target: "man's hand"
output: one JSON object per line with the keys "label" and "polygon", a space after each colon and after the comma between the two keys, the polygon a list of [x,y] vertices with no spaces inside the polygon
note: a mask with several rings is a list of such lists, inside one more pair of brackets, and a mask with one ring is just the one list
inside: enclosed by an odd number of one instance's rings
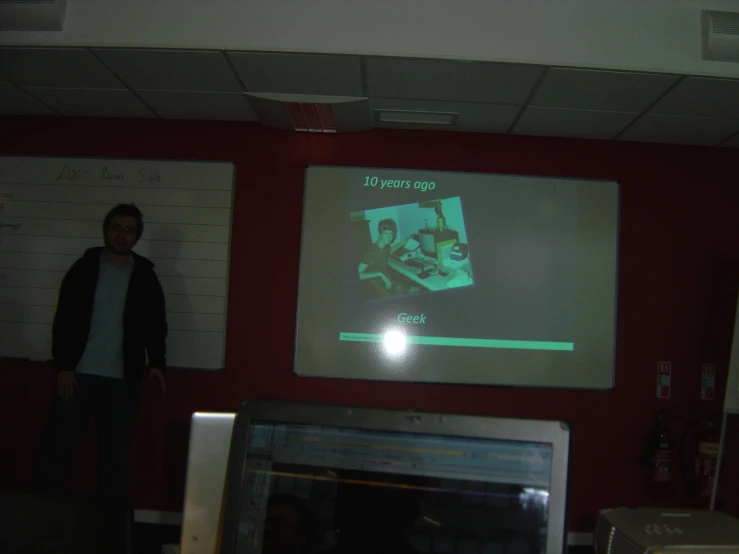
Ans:
{"label": "man's hand", "polygon": [[390,290],[393,286],[391,280],[383,273],[378,274],[381,278],[384,284],[386,290]]}
{"label": "man's hand", "polygon": [[152,366],[149,370],[149,378],[158,380],[158,381],[162,394],[166,394],[166,381],[163,373],[161,369]]}
{"label": "man's hand", "polygon": [[62,371],[58,371],[57,376],[57,392],[64,400],[68,399],[73,395],[74,391],[78,386],[74,371],[68,370],[64,370]]}

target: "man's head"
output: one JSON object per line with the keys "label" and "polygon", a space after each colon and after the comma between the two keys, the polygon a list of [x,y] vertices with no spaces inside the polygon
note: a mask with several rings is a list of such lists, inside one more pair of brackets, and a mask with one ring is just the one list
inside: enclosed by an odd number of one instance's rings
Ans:
{"label": "man's head", "polygon": [[263,554],[299,554],[306,550],[313,532],[313,523],[312,512],[307,504],[294,496],[285,494],[278,494],[271,497],[268,502],[263,539]]}
{"label": "man's head", "polygon": [[105,245],[113,254],[124,255],[128,254],[138,241],[143,232],[143,217],[141,211],[133,204],[119,204],[112,209],[106,216],[103,223],[103,230]]}
{"label": "man's head", "polygon": [[392,244],[395,240],[397,235],[397,225],[393,219],[385,219],[378,222],[378,240],[384,245],[388,245]]}

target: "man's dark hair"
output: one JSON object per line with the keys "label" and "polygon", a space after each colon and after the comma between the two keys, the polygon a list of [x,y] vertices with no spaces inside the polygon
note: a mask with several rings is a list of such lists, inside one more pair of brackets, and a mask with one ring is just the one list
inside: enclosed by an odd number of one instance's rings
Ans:
{"label": "man's dark hair", "polygon": [[397,236],[397,226],[396,222],[392,219],[384,219],[378,222],[378,232],[381,233],[386,230],[392,231],[393,237],[392,241],[394,242]]}
{"label": "man's dark hair", "polygon": [[288,494],[280,494],[278,493],[271,496],[268,500],[267,506],[288,506],[292,508],[299,517],[298,534],[306,539],[306,546],[303,550],[308,551],[314,540],[315,534],[314,522],[312,509],[307,502],[295,496]]}
{"label": "man's dark hair", "polygon": [[136,221],[136,239],[139,240],[143,232],[144,227],[143,214],[135,204],[131,203],[132,204],[120,204],[111,209],[106,216],[103,223],[103,232],[105,236],[109,227],[110,223],[114,217],[133,217]]}

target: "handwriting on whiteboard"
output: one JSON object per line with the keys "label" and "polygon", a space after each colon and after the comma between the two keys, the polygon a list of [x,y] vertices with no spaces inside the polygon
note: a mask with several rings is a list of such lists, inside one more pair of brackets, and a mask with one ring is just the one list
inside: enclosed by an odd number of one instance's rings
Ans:
{"label": "handwriting on whiteboard", "polygon": [[0,222],[0,230],[2,230],[6,229],[15,232],[19,231],[22,227],[24,223],[8,223],[1,221]]}
{"label": "handwriting on whiteboard", "polygon": [[65,164],[56,177],[56,182],[71,182],[91,180],[120,181],[128,180],[139,183],[162,183],[162,176],[158,171],[145,168],[138,169],[128,179],[125,173],[103,165],[96,172],[86,168],[77,168],[69,166]]}

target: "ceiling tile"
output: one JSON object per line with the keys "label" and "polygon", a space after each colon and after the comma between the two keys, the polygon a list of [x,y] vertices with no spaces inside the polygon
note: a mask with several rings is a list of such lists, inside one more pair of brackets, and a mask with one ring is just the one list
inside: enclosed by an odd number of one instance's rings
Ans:
{"label": "ceiling tile", "polygon": [[646,114],[630,127],[620,136],[619,140],[681,144],[704,145],[713,145],[717,144],[739,130],[739,120],[661,115]]}
{"label": "ceiling tile", "polygon": [[588,110],[574,110],[551,108],[529,107],[524,112],[514,128],[514,134],[531,135],[586,138],[595,139],[611,139],[627,126],[638,114],[634,113],[598,111]]}
{"label": "ceiling tile", "polygon": [[731,118],[739,118],[739,80],[692,77],[688,77],[681,82],[651,109],[649,113],[700,117]]}
{"label": "ceiling tile", "polygon": [[99,89],[123,89],[124,85],[87,50],[76,48],[1,48],[0,53],[0,73],[19,86],[28,87],[88,88]]}
{"label": "ceiling tile", "polygon": [[366,61],[368,90],[371,97],[380,97],[469,102],[477,102],[493,104],[524,104],[542,70],[542,67],[511,64],[424,59],[369,57]]}
{"label": "ceiling tile", "polygon": [[76,89],[42,88],[28,88],[29,92],[63,115],[70,116],[117,117],[149,118],[155,116],[132,92],[125,90],[98,90]]}
{"label": "ceiling tile", "polygon": [[107,66],[114,72],[132,89],[172,91],[242,92],[242,88],[229,66],[223,54],[217,51],[159,50],[140,49],[95,49],[94,51]]}
{"label": "ceiling tile", "polygon": [[306,94],[317,94],[343,96],[363,96],[363,91],[360,60],[359,56],[244,52],[228,52],[228,56],[249,92],[272,92]]}
{"label": "ceiling tile", "polygon": [[0,88],[0,115],[56,115],[53,110],[19,88],[3,88]]}
{"label": "ceiling tile", "polygon": [[551,68],[547,74],[530,103],[531,106],[619,112],[643,112],[671,86],[678,80],[678,76],[609,71],[556,68]]}
{"label": "ceiling tile", "polygon": [[184,119],[242,121],[258,121],[244,93],[191,92],[153,91],[136,91],[146,103],[163,118],[172,119]]}
{"label": "ceiling tile", "polygon": [[733,136],[726,141],[721,144],[722,147],[726,147],[739,148],[739,134]]}
{"label": "ceiling tile", "polygon": [[[461,103],[400,99],[370,98],[370,107],[373,120],[372,127],[383,128],[393,128],[439,130],[505,133],[514,120],[519,110],[518,106],[469,103]],[[459,114],[455,125],[439,125],[379,122],[375,110],[404,110],[438,112]]]}

